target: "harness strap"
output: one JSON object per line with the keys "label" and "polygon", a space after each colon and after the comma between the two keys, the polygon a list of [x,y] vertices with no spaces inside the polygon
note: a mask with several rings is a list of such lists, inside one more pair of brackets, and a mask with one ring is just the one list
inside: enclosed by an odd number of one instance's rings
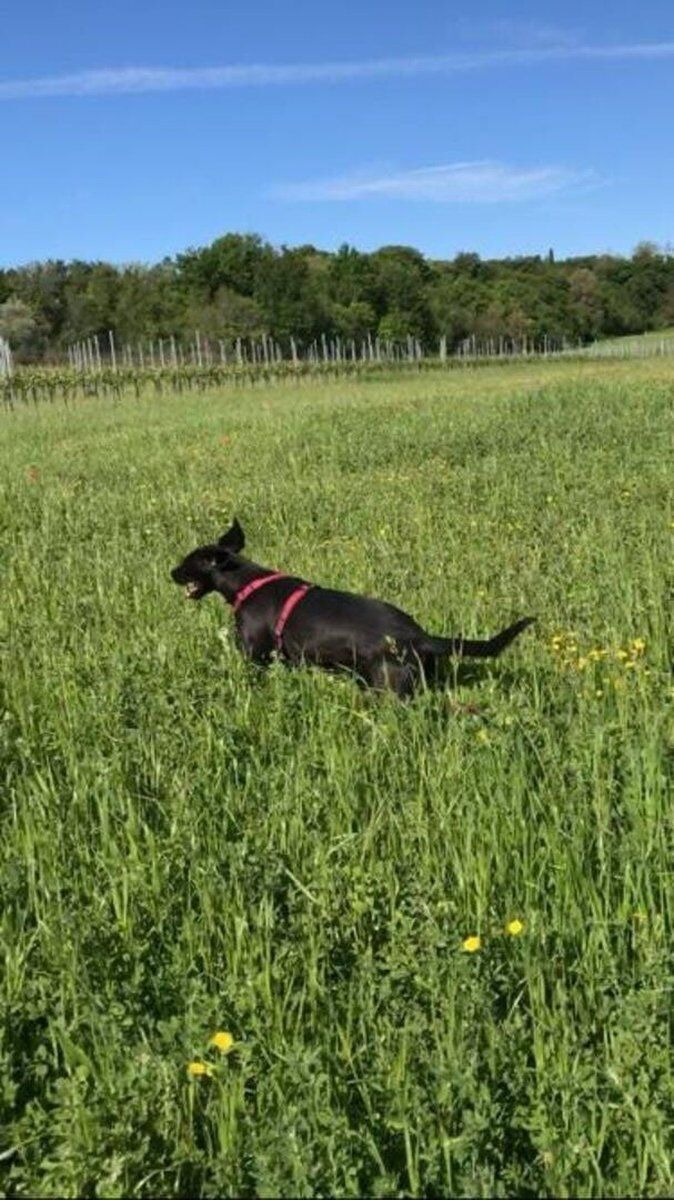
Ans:
{"label": "harness strap", "polygon": [[[283,634],[287,623],[295,608],[313,585],[307,583],[303,583],[293,590],[284,602],[275,623],[274,630],[274,638],[277,651],[281,652]],[[239,590],[233,601],[233,611],[236,612],[247,599],[263,586],[276,581],[289,578],[286,574],[275,572],[268,575],[256,578]]]}
{"label": "harness strap", "polygon": [[302,584],[295,589],[284,602],[274,628],[274,634],[277,651],[282,651],[282,639],[284,630],[288,620],[297,605],[303,598],[313,585],[309,584]]}
{"label": "harness strap", "polygon": [[239,590],[234,599],[233,604],[233,611],[236,612],[249,596],[265,585],[281,579],[288,578],[285,574],[276,572],[268,575],[256,578]]}

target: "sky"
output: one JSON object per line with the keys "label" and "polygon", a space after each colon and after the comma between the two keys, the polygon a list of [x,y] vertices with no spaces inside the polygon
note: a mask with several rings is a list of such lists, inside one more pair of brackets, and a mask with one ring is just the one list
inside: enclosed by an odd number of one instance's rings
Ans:
{"label": "sky", "polygon": [[413,245],[435,259],[470,250],[487,257],[554,252],[556,257],[607,252],[628,254],[639,241],[674,242],[674,9],[670,0],[541,2],[483,0],[479,7],[431,0],[344,0],[332,6],[301,0],[182,0],[117,0],[113,6],[93,0],[7,0],[2,12],[0,51],[0,267],[48,258],[151,262],[230,232],[256,232],[276,245],[312,244],[328,251],[346,242],[366,251],[387,244]]}

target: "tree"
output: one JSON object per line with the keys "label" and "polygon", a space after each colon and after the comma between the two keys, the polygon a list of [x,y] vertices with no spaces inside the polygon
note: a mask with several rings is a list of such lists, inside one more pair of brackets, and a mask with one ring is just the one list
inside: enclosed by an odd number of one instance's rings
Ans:
{"label": "tree", "polygon": [[269,258],[263,271],[257,273],[255,288],[255,298],[264,316],[266,327],[273,337],[286,342],[292,337],[304,341],[311,341],[325,331],[328,323],[326,299],[315,286],[306,256],[293,250],[286,250]]}
{"label": "tree", "polygon": [[46,326],[18,296],[11,296],[0,305],[0,336],[7,341],[11,349],[20,360],[31,361],[40,357],[44,349],[46,338]]}
{"label": "tree", "polygon": [[245,296],[253,296],[260,271],[273,260],[273,249],[256,234],[227,234],[215,240],[211,245],[179,255],[177,260],[178,274],[182,284],[189,290],[198,292],[212,299],[221,287],[227,287]]}

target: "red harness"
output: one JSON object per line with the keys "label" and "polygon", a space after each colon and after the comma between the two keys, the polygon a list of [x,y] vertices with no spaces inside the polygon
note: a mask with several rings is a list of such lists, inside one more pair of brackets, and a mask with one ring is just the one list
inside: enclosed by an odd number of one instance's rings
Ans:
{"label": "red harness", "polygon": [[[302,583],[291,592],[284,602],[275,623],[274,630],[274,637],[277,651],[281,652],[283,632],[288,621],[296,606],[303,598],[313,585]],[[233,603],[233,611],[236,612],[247,599],[258,590],[267,584],[290,577],[282,573],[272,573],[272,574],[257,578],[241,588],[235,595]]]}

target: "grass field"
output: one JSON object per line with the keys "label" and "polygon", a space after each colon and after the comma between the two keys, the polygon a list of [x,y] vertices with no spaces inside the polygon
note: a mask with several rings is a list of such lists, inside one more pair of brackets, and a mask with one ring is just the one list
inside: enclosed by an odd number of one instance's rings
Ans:
{"label": "grass field", "polygon": [[[0,1008],[0,1191],[7,1196],[247,1195],[668,1196],[674,1187],[674,1075],[672,1071],[674,693],[672,675],[674,366],[657,362],[553,363],[379,380],[104,403],[94,400],[5,413],[0,422],[1,555],[0,832]],[[402,605],[435,632],[489,635],[523,613],[540,619],[499,661],[407,704],[361,693],[350,680],[276,666],[261,676],[231,646],[231,617],[215,598],[189,605],[167,574],[184,552],[224,529],[235,512],[246,529],[251,557],[327,584],[376,594]],[[227,1055],[208,1043],[216,1030],[235,1039]],[[478,716],[457,711],[456,699],[477,705]]]}

